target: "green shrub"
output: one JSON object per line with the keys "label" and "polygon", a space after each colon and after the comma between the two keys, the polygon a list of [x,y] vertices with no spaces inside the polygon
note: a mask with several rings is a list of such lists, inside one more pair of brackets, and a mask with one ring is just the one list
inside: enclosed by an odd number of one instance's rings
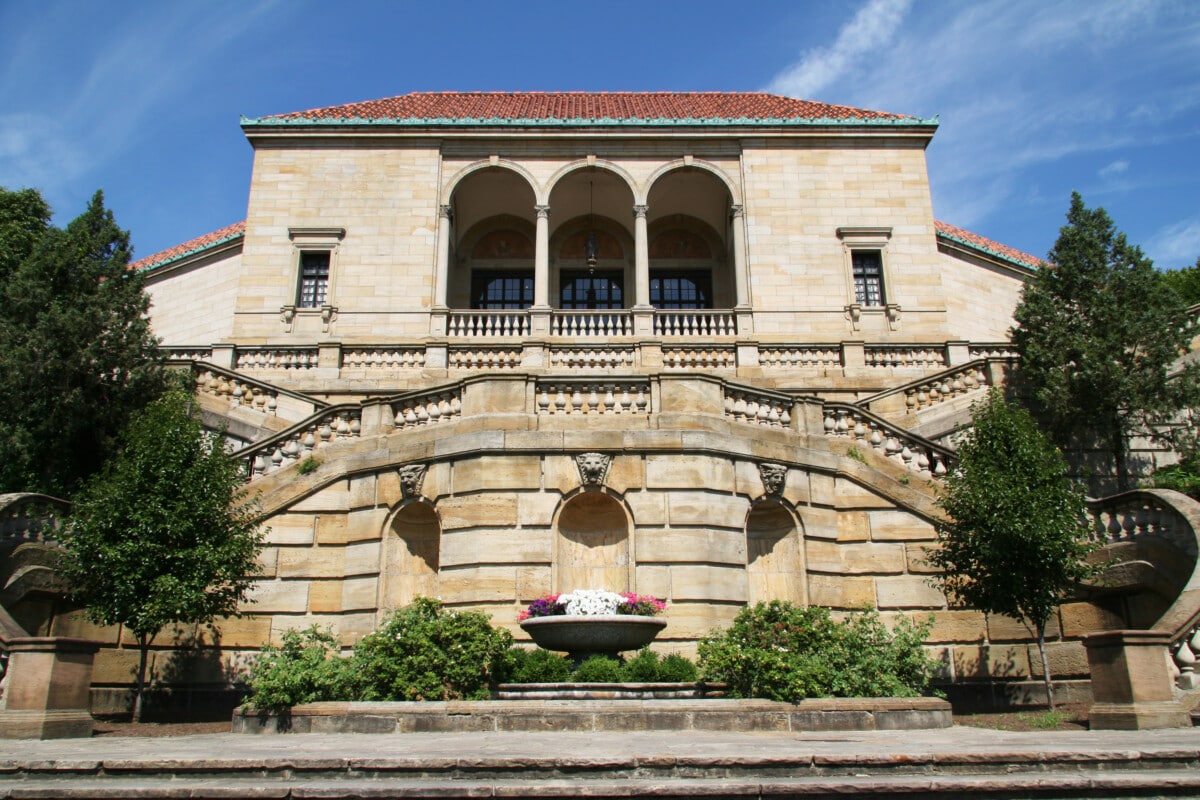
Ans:
{"label": "green shrub", "polygon": [[503,681],[512,667],[513,656],[508,652],[513,640],[507,631],[491,627],[489,617],[481,612],[457,612],[443,609],[438,601],[428,598],[417,598],[412,604],[394,612],[380,628],[363,638],[354,652],[353,662],[356,684],[355,700],[424,700],[485,699],[489,697],[491,684]]}
{"label": "green shrub", "polygon": [[809,697],[841,696],[847,697],[916,696],[926,691],[936,665],[920,647],[930,624],[915,625],[905,621],[889,632],[875,611],[858,612],[843,622],[834,622],[828,609],[774,601],[744,608],[727,631],[713,633],[699,642],[700,665],[706,679],[727,682],[732,697],[754,697],[793,702]]}
{"label": "green shrub", "polygon": [[300,703],[344,699],[349,691],[350,661],[338,656],[338,643],[330,631],[314,626],[303,631],[289,630],[283,633],[281,646],[265,645],[250,670],[248,682],[252,692],[252,704],[258,711],[277,711]]}
{"label": "green shrub", "polygon": [[661,659],[659,663],[659,670],[657,680],[661,682],[695,682],[698,677],[697,667],[692,661],[677,653],[671,653]]}
{"label": "green shrub", "polygon": [[643,648],[633,657],[627,660],[620,668],[621,681],[646,683],[659,681],[660,669],[659,655],[647,648]]}
{"label": "green shrub", "polygon": [[597,655],[584,660],[576,669],[572,677],[573,681],[583,683],[613,683],[621,681],[621,663],[615,659]]}
{"label": "green shrub", "polygon": [[571,664],[569,660],[552,652],[540,649],[530,650],[514,648],[512,652],[514,657],[514,667],[511,674],[512,681],[518,683],[551,683],[566,682],[571,679]]}

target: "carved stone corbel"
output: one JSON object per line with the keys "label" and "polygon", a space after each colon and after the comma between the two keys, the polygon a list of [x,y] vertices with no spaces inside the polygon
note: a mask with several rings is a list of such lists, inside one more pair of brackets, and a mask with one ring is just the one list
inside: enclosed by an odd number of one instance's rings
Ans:
{"label": "carved stone corbel", "polygon": [[758,467],[765,494],[775,496],[781,495],[785,488],[788,469],[785,465],[773,463],[760,463]]}
{"label": "carved stone corbel", "polygon": [[398,472],[401,491],[404,499],[411,499],[420,496],[423,482],[427,469],[427,465],[421,464],[410,464],[399,468]]}
{"label": "carved stone corbel", "polygon": [[846,317],[850,322],[853,331],[859,331],[861,328],[862,305],[858,303],[847,304],[844,309]]}
{"label": "carved stone corbel", "polygon": [[285,332],[291,333],[296,312],[296,305],[285,305],[280,307],[280,321],[284,327]]}
{"label": "carved stone corbel", "polygon": [[900,312],[901,310],[899,304],[894,303],[890,303],[885,306],[885,311],[889,324],[889,328],[894,331],[899,329],[899,326],[901,317]]}
{"label": "carved stone corbel", "polygon": [[607,473],[611,464],[612,456],[595,452],[590,452],[576,455],[575,460],[580,475],[581,485],[586,486],[600,486],[604,484]]}
{"label": "carved stone corbel", "polygon": [[320,308],[322,324],[322,332],[328,332],[331,324],[337,317],[338,309],[331,305],[324,305]]}

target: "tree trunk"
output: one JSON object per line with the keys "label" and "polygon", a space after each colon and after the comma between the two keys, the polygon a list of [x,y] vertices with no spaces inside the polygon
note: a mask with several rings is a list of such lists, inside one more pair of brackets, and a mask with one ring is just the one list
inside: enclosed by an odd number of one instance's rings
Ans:
{"label": "tree trunk", "polygon": [[1049,707],[1051,711],[1055,710],[1055,702],[1045,642],[1045,623],[1041,623],[1036,626],[1038,648],[1041,659],[1046,693]]}
{"label": "tree trunk", "polygon": [[1128,468],[1128,440],[1119,422],[1114,424],[1114,434],[1111,438],[1113,456],[1115,463],[1118,491],[1123,492],[1133,489],[1132,481]]}
{"label": "tree trunk", "polygon": [[142,634],[137,634],[140,653],[136,689],[133,708],[132,723],[140,723],[142,717],[146,671],[148,659],[148,650],[154,635]]}

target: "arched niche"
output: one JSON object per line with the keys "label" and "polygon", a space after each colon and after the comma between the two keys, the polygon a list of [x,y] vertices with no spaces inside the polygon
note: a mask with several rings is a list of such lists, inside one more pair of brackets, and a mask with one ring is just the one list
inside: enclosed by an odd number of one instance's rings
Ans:
{"label": "arched niche", "polygon": [[501,214],[481,220],[463,235],[459,243],[455,279],[449,287],[448,302],[454,308],[491,309],[528,307],[533,301],[535,231],[532,222],[512,214]]}
{"label": "arched niche", "polygon": [[768,499],[756,504],[749,513],[746,521],[748,598],[750,604],[779,600],[802,604],[807,604],[807,584],[803,560],[801,531],[791,511],[780,500]]}
{"label": "arched niche", "polygon": [[402,507],[393,518],[385,533],[381,556],[382,609],[396,608],[409,604],[418,596],[435,597],[439,594],[438,574],[440,563],[440,524],[435,510],[424,502],[412,502]]}
{"label": "arched niche", "polygon": [[665,309],[690,308],[729,308],[736,304],[736,283],[732,271],[734,265],[731,222],[732,197],[726,184],[711,172],[695,167],[679,166],[655,177],[647,196],[649,263],[652,305]]}
{"label": "arched niche", "polygon": [[583,215],[564,222],[557,227],[550,243],[551,257],[551,290],[552,306],[565,309],[620,309],[632,306],[634,243],[627,230],[612,219],[595,215]]}
{"label": "arched niche", "polygon": [[585,492],[568,499],[557,518],[553,570],[554,592],[565,592],[577,589],[602,589],[615,592],[631,591],[633,560],[630,545],[629,520],[622,505],[615,499],[601,492]]}

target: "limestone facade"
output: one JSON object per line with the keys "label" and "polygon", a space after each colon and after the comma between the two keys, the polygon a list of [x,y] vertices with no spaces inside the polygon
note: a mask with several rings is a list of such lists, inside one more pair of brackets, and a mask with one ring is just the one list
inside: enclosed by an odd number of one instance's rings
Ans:
{"label": "limestone facade", "polygon": [[[225,680],[247,654],[287,629],[329,624],[350,647],[391,609],[428,594],[451,606],[483,610],[521,639],[516,613],[543,593],[581,588],[626,589],[667,599],[669,624],[656,647],[693,654],[697,638],[729,622],[745,603],[781,598],[848,611],[872,606],[889,619],[935,617],[930,642],[953,679],[1030,675],[1030,633],[1016,623],[946,606],[922,559],[935,534],[937,485],[954,460],[949,435],[988,388],[1004,381],[1012,310],[1037,260],[935,220],[924,154],[937,123],[758,95],[421,95],[242,122],[255,153],[245,226],[224,239],[145,258],[154,327],[173,356],[191,363],[202,408],[223,421],[246,461],[269,534],[248,617],[221,624],[222,671],[195,680]],[[1077,618],[1097,612],[1065,607],[1052,649],[1061,675],[1087,673]],[[122,652],[101,652],[96,673],[116,681]],[[560,111],[555,101],[593,100],[599,111]],[[641,115],[621,109],[651,101],[667,104]],[[542,111],[506,115],[504,103]],[[756,117],[754,102],[776,104]]]}

